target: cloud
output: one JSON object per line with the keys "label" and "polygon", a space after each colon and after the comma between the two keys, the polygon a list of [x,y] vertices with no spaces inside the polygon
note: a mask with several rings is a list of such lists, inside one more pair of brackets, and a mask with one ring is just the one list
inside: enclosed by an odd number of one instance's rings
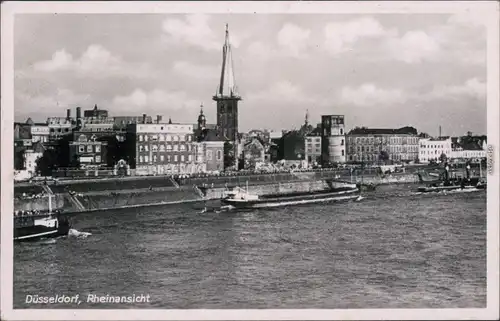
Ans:
{"label": "cloud", "polygon": [[336,54],[351,50],[353,45],[361,38],[377,38],[398,33],[395,29],[391,30],[387,30],[375,19],[371,17],[366,17],[342,22],[333,22],[329,23],[324,27],[325,49],[331,53]]}
{"label": "cloud", "polygon": [[[68,108],[72,108],[77,106],[90,105],[92,104],[91,95],[87,94],[76,93],[70,89],[62,88],[63,89],[58,89],[52,94],[41,94],[31,95],[26,93],[16,92],[15,97],[22,107],[30,112],[44,111],[44,113],[50,112],[51,115],[56,116],[62,111]],[[18,108],[16,105],[16,114]]]}
{"label": "cloud", "polygon": [[264,90],[253,93],[248,93],[248,100],[253,100],[276,101],[287,103],[312,103],[314,100],[314,98],[303,91],[302,88],[291,82],[287,80],[283,80],[272,84],[269,88]]}
{"label": "cloud", "polygon": [[44,72],[61,72],[59,71],[74,72],[78,76],[88,76],[99,77],[131,75],[136,76],[143,76],[147,75],[151,76],[151,72],[146,64],[133,64],[124,62],[119,56],[115,56],[102,46],[97,44],[93,44],[86,49],[78,59],[74,59],[72,55],[63,48],[55,52],[50,60],[36,62],[33,66],[33,71]]}
{"label": "cloud", "polygon": [[221,71],[219,67],[207,65],[202,65],[189,62],[185,61],[175,61],[172,68],[174,72],[183,75],[193,78],[198,79],[216,79],[220,77]]}
{"label": "cloud", "polygon": [[183,91],[173,91],[169,92],[159,89],[155,89],[150,91],[146,91],[141,89],[136,89],[128,95],[113,97],[112,104],[117,110],[138,109],[151,112],[174,111],[194,107],[198,108],[199,102],[191,99],[187,93]]}
{"label": "cloud", "polygon": [[456,100],[460,99],[464,97],[470,97],[478,99],[484,99],[486,96],[486,83],[481,81],[476,78],[472,78],[467,80],[464,84],[460,85],[437,86],[430,92],[424,95],[422,98],[428,100],[438,99],[447,100]]}
{"label": "cloud", "polygon": [[209,16],[204,14],[191,14],[193,15],[188,15],[183,19],[168,18],[163,21],[162,28],[171,41],[178,43],[186,43],[193,46],[199,47],[205,50],[220,50],[222,45],[221,39],[216,37],[209,25]]}
{"label": "cloud", "polygon": [[479,27],[485,27],[487,20],[484,16],[484,12],[478,11],[470,11],[466,13],[461,13],[452,15],[447,21],[448,25],[449,24],[457,25],[469,28],[472,26]]}
{"label": "cloud", "polygon": [[292,56],[298,57],[302,55],[304,50],[307,45],[307,40],[309,39],[311,32],[309,29],[305,29],[290,23],[286,23],[280,30],[277,35],[277,40],[278,44]]}
{"label": "cloud", "polygon": [[387,89],[379,88],[373,84],[369,83],[365,83],[360,86],[355,88],[348,86],[343,87],[340,92],[340,101],[345,104],[351,104],[359,106],[364,106],[381,107],[378,105],[390,105],[405,102],[408,98],[406,94],[402,90],[394,89]]}
{"label": "cloud", "polygon": [[388,40],[387,44],[387,48],[392,58],[398,60],[408,63],[419,63],[427,59],[431,59],[440,53],[440,47],[439,43],[425,32],[419,30],[417,31],[410,31],[406,33],[400,38],[393,38]]}

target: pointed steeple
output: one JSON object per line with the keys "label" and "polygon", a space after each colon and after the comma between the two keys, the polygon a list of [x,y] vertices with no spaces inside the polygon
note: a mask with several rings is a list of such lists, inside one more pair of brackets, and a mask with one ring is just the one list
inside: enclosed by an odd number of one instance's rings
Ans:
{"label": "pointed steeple", "polygon": [[308,126],[309,122],[309,111],[307,108],[305,116],[305,126]]}
{"label": "pointed steeple", "polygon": [[228,23],[226,25],[225,38],[225,42],[223,48],[222,65],[221,76],[219,86],[216,95],[218,97],[239,97],[235,83],[234,71],[231,46],[229,39]]}

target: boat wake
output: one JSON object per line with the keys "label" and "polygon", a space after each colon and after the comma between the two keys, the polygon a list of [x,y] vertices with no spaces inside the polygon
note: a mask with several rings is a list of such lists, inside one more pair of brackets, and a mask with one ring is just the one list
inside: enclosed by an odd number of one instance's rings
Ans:
{"label": "boat wake", "polygon": [[81,232],[75,229],[70,229],[68,233],[68,237],[82,238],[86,238],[91,235],[92,235],[92,233],[86,232]]}

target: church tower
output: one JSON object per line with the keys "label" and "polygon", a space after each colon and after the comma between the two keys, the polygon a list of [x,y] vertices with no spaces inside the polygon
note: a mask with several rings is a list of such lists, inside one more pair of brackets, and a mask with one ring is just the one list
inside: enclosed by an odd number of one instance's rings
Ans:
{"label": "church tower", "polygon": [[198,117],[198,130],[200,130],[200,131],[206,128],[206,118],[204,114],[203,113],[203,105],[201,105],[200,108],[200,113]]}
{"label": "church tower", "polygon": [[224,137],[234,145],[234,155],[236,159],[239,155],[238,146],[238,103],[241,99],[237,92],[237,88],[235,84],[231,46],[229,40],[229,35],[228,26],[226,23],[225,41],[222,52],[222,66],[220,82],[216,93],[213,98],[217,105],[217,127],[221,136]]}

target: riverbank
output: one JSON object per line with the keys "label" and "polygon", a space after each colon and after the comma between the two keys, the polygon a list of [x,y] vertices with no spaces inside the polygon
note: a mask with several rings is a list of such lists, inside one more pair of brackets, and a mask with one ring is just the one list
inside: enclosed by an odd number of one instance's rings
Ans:
{"label": "riverbank", "polygon": [[[50,192],[52,196],[52,208],[71,213],[101,211],[116,209],[146,206],[156,206],[183,203],[194,203],[220,199],[226,187],[237,186],[244,187],[249,186],[249,191],[258,195],[304,190],[314,191],[326,187],[325,179],[333,179],[347,182],[380,185],[418,182],[418,176],[414,174],[395,174],[383,176],[373,175],[364,175],[360,177],[354,177],[344,172],[339,171],[335,172],[308,172],[286,173],[246,176],[191,178],[180,181],[181,185],[173,183],[171,177],[154,177],[131,180],[116,180],[110,181],[66,183],[47,185],[33,185],[15,186],[15,192],[14,209],[27,211],[34,210],[44,211],[48,209],[48,196],[35,198],[23,198],[23,193],[41,194]],[[196,186],[205,186],[203,194]]]}

